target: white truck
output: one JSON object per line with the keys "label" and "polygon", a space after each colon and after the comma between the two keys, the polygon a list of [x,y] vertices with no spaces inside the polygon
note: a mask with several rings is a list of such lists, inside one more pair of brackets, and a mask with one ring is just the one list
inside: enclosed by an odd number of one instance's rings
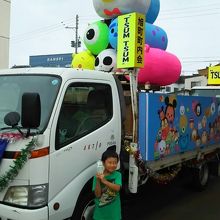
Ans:
{"label": "white truck", "polygon": [[[162,116],[168,114],[168,108],[173,107],[167,103],[166,109],[160,109],[159,115],[162,129],[158,127],[152,130],[158,129],[162,135],[156,138],[153,148],[154,159],[150,159],[150,152],[144,152],[147,146],[142,147],[143,138],[151,137],[141,137],[141,128],[134,119],[138,119],[137,94],[135,86],[121,83],[116,74],[95,71],[57,68],[15,68],[17,69],[0,70],[0,150],[5,142],[6,148],[2,153],[0,161],[0,220],[53,220],[70,219],[74,220],[91,219],[94,204],[93,200],[94,196],[91,189],[92,179],[96,172],[96,162],[107,148],[115,149],[120,155],[120,166],[123,177],[123,186],[129,185],[130,192],[136,192],[138,186],[144,184],[150,176],[159,181],[168,181],[184,166],[191,167],[195,174],[195,181],[199,186],[204,187],[208,181],[209,169],[208,162],[214,159],[212,170],[219,170],[218,156],[219,142],[186,151],[177,148],[178,140],[181,136],[173,127],[167,130],[166,123],[170,122],[167,117]],[[175,148],[177,152],[171,154],[171,141],[168,142],[168,137],[176,142]],[[165,149],[160,147],[165,143]],[[163,139],[165,132],[167,139]],[[139,116],[139,124],[142,120]],[[139,147],[143,152],[139,153]]]}

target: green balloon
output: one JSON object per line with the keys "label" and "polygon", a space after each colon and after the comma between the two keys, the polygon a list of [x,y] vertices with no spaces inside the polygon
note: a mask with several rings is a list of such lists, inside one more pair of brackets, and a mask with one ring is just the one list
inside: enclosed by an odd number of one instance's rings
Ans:
{"label": "green balloon", "polygon": [[109,29],[107,25],[103,21],[100,21],[93,23],[90,25],[88,27],[85,32],[84,37],[84,43],[88,50],[91,51],[92,54],[97,55],[108,47],[109,41]]}

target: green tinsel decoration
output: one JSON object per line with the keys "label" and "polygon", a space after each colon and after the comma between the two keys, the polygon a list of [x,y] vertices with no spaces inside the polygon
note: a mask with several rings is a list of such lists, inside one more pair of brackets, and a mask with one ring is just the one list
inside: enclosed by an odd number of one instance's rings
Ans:
{"label": "green tinsel decoration", "polygon": [[33,137],[32,140],[27,144],[25,149],[22,149],[20,155],[13,161],[13,165],[11,165],[9,170],[5,172],[6,173],[1,176],[0,177],[0,192],[4,190],[9,184],[9,183],[13,181],[16,176],[17,176],[19,172],[23,167],[28,160],[31,154],[32,149],[33,151],[33,146],[35,145],[36,141]]}

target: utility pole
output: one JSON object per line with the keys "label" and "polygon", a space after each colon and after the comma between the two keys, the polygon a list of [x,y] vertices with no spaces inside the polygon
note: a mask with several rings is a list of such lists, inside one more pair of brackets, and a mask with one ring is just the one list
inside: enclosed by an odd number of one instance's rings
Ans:
{"label": "utility pole", "polygon": [[78,47],[82,46],[81,45],[81,40],[80,42],[78,34],[79,24],[79,17],[77,13],[76,17],[76,21],[75,26],[67,26],[63,23],[65,22],[61,22],[65,27],[67,29],[75,29],[75,40],[71,41],[71,47],[74,47],[75,49],[75,53],[76,55],[78,51]]}
{"label": "utility pole", "polygon": [[77,13],[76,18],[76,23],[75,30],[76,28],[75,41],[75,54],[77,54],[78,44],[78,29],[79,17]]}

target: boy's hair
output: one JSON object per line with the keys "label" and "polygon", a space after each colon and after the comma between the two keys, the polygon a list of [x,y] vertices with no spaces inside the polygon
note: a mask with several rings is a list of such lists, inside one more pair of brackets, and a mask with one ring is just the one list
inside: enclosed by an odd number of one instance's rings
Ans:
{"label": "boy's hair", "polygon": [[116,151],[110,150],[106,150],[102,155],[102,159],[101,157],[102,162],[104,162],[109,158],[116,158],[117,160],[118,161],[119,161],[119,157]]}

